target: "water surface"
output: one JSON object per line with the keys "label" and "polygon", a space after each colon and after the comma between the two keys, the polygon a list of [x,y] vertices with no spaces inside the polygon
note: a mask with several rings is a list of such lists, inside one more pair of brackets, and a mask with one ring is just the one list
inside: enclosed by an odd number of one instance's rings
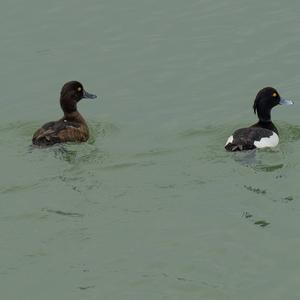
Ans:
{"label": "water surface", "polygon": [[[192,299],[298,299],[298,279],[300,275],[299,202],[300,141],[299,100],[300,88],[299,17],[300,5],[298,1],[236,1],[161,1],[116,0],[12,1],[4,0],[1,6],[1,42],[0,57],[1,71],[0,150],[1,180],[0,184],[1,294],[3,299]],[[61,117],[57,98],[62,84],[69,80],[81,80],[87,90],[97,94],[102,100],[92,102],[82,101],[78,107],[88,121],[92,136],[87,144],[56,146],[46,149],[30,148],[32,132],[43,123]],[[258,90],[267,85],[275,86],[283,97],[294,99],[294,107],[279,107],[273,110],[273,118],[280,131],[281,141],[276,149],[243,154],[227,154],[222,147],[232,130],[256,122],[251,105]]]}

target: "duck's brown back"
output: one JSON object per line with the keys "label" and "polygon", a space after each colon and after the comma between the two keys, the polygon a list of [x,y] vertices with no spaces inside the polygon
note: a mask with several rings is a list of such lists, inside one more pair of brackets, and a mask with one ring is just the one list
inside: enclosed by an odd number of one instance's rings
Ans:
{"label": "duck's brown back", "polygon": [[49,122],[45,124],[35,132],[32,139],[32,143],[35,145],[44,146],[49,146],[57,143],[76,142],[78,143],[87,141],[89,137],[89,132],[88,127],[85,121],[81,115],[77,112],[73,112],[64,116],[63,118],[57,121],[53,122]]}

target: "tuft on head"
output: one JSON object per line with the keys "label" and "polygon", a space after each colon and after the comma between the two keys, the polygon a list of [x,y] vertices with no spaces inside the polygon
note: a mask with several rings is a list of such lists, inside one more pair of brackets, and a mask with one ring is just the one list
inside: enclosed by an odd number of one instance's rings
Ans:
{"label": "tuft on head", "polygon": [[259,107],[262,103],[261,104],[262,100],[266,101],[268,100],[270,108],[271,107],[272,107],[279,103],[280,99],[280,96],[276,89],[272,87],[266,87],[262,89],[257,93],[253,106],[253,108],[255,115],[258,111]]}

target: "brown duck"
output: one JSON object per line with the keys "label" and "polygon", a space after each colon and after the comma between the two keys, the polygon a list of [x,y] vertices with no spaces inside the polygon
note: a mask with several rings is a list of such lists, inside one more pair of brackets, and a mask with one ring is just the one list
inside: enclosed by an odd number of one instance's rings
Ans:
{"label": "brown duck", "polygon": [[32,139],[32,144],[40,146],[49,146],[57,143],[76,142],[76,143],[85,142],[89,139],[89,130],[86,122],[82,116],[77,110],[77,103],[84,98],[93,99],[98,97],[85,91],[81,83],[77,81],[71,81],[64,84],[60,94],[60,105],[64,113],[63,117],[57,121],[49,122],[45,124],[35,132]]}

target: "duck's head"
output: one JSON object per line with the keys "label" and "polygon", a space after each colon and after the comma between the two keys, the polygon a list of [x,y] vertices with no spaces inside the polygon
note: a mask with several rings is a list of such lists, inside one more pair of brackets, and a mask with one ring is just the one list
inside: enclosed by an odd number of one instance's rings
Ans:
{"label": "duck's head", "polygon": [[260,121],[265,122],[271,121],[271,112],[272,108],[278,105],[290,105],[294,103],[290,100],[288,100],[281,98],[281,97],[277,91],[277,90],[271,87],[266,87],[262,89],[261,89],[256,96],[253,107],[254,111],[255,114],[256,112]]}
{"label": "duck's head", "polygon": [[60,103],[62,110],[66,113],[70,113],[76,111],[77,111],[77,104],[81,99],[86,98],[90,99],[94,99],[98,96],[89,93],[84,89],[82,84],[80,82],[76,81],[70,81],[66,83],[65,83],[61,90],[60,97]]}

